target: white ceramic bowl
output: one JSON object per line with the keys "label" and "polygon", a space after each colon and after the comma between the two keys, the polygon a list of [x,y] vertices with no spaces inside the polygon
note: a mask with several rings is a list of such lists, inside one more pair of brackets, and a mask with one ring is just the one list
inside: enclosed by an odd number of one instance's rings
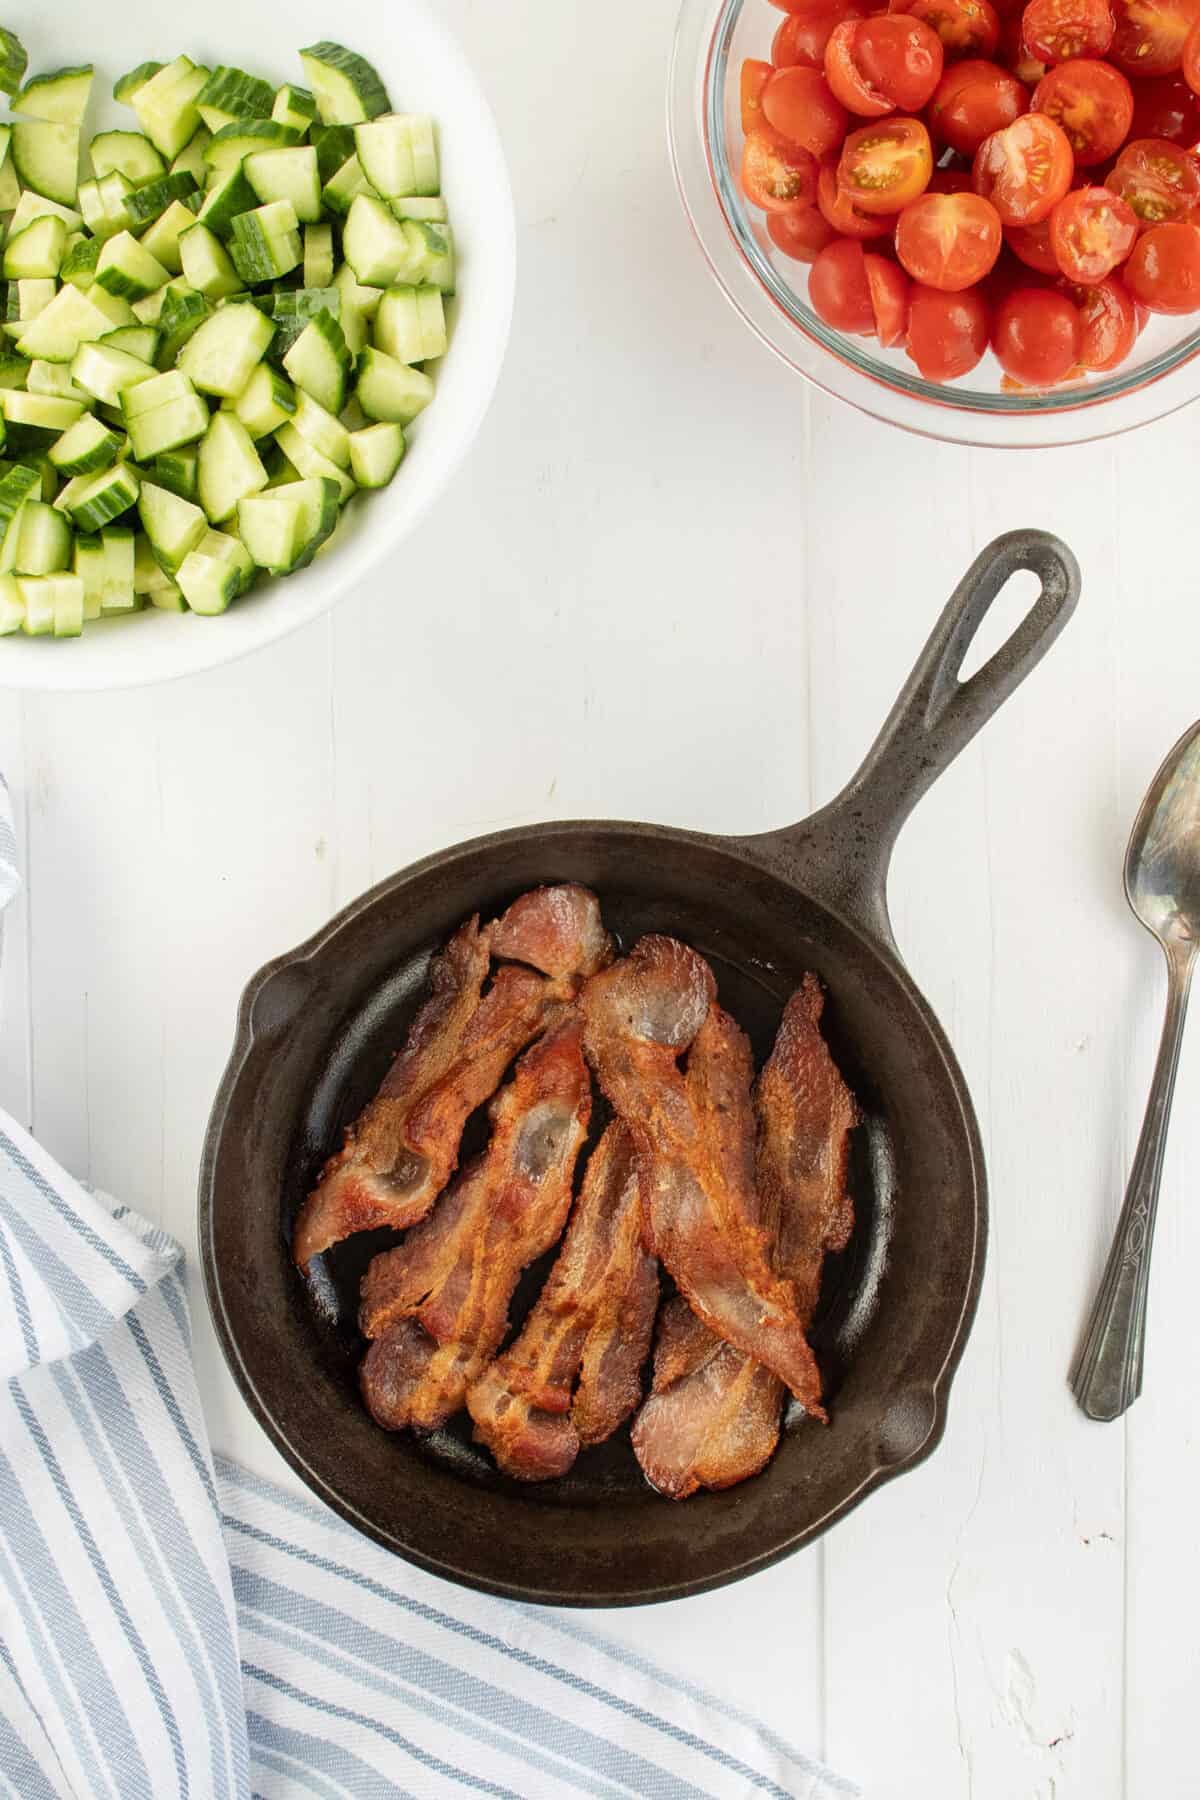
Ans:
{"label": "white ceramic bowl", "polygon": [[85,0],[18,0],[3,18],[27,46],[31,72],[92,60],[98,70],[84,135],[120,123],[136,130],[134,116],[110,99],[113,80],[143,60],[168,60],[182,52],[211,67],[221,61],[258,72],[275,82],[304,80],[297,49],[329,36],[361,53],[377,66],[396,108],[431,113],[439,124],[443,179],[459,255],[459,294],[450,311],[451,348],[436,370],[436,399],[414,424],[405,461],[387,490],[354,498],[333,542],[312,567],[285,580],[266,580],[219,618],[145,611],[127,619],[96,622],[76,640],[26,639],[19,634],[0,639],[0,686],[40,689],[105,689],[154,682],[213,667],[270,643],[317,616],[398,546],[440,492],[477,433],[495,388],[509,334],[515,279],[515,218],[503,153],[491,111],[459,48],[423,0],[285,0],[201,0],[189,8],[165,9],[151,0],[121,0],[119,5],[99,9]]}

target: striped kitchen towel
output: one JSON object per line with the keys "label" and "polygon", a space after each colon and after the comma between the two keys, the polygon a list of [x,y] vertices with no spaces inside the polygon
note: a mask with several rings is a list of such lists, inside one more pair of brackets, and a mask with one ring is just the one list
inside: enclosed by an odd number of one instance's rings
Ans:
{"label": "striped kitchen towel", "polygon": [[[211,1454],[197,1395],[180,1246],[138,1215],[80,1187],[20,1128],[0,1113],[0,1789],[23,1800],[146,1800],[317,1797],[321,1800],[431,1800],[477,1794],[532,1800],[585,1795],[611,1800],[718,1800],[765,1795],[781,1800],[831,1800],[857,1791],[751,1719],[581,1627],[575,1617],[466,1592],[392,1558],[315,1501],[296,1497]],[[10,843],[0,803],[0,897]]]}

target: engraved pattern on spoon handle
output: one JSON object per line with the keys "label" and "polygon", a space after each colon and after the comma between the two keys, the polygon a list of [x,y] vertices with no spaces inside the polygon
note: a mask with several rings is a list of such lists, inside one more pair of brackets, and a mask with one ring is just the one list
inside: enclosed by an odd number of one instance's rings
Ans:
{"label": "engraved pattern on spoon handle", "polygon": [[1118,1226],[1082,1346],[1071,1375],[1071,1386],[1084,1413],[1104,1422],[1119,1417],[1141,1393],[1151,1248],[1172,1098],[1175,1085],[1194,960],[1193,953],[1182,960],[1170,957],[1167,1013],[1146,1112]]}

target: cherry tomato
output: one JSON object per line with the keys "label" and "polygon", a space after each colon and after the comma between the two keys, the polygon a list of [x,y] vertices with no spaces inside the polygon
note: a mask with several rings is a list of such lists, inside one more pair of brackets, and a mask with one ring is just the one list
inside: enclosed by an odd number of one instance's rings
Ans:
{"label": "cherry tomato", "polygon": [[1112,60],[1128,73],[1140,76],[1168,75],[1180,68],[1187,36],[1200,13],[1200,0],[1112,0],[1115,28],[1110,53]]}
{"label": "cherry tomato", "polygon": [[882,346],[888,348],[904,342],[907,330],[909,281],[903,270],[889,258],[877,253],[865,252],[864,263],[872,305],[876,333]]}
{"label": "cherry tomato", "polygon": [[813,0],[770,0],[779,10],[791,14],[803,15],[813,11]]}
{"label": "cherry tomato", "polygon": [[830,0],[817,12],[789,15],[780,26],[773,41],[772,60],[777,68],[800,65],[823,71],[825,51],[830,36],[837,25],[848,20],[858,20],[867,17],[866,6],[855,0]]}
{"label": "cherry tomato", "polygon": [[1144,228],[1163,223],[1187,221],[1200,209],[1200,162],[1189,152],[1166,140],[1133,140],[1124,147],[1104,183],[1110,190],[1128,203]]}
{"label": "cherry tomato", "polygon": [[1077,167],[1091,167],[1106,161],[1122,145],[1130,130],[1134,108],[1133,92],[1126,78],[1107,62],[1078,58],[1050,70],[1035,87],[1032,109],[1053,118],[1068,139]]}
{"label": "cherry tomato", "polygon": [[1080,311],[1081,339],[1078,360],[1082,368],[1097,371],[1109,370],[1119,365],[1129,353],[1137,338],[1139,327],[1135,304],[1119,278],[1111,277],[1093,285],[1081,286],[1063,283],[1062,287]]}
{"label": "cherry tomato", "polygon": [[922,21],[936,32],[942,42],[945,58],[989,58],[996,52],[1000,36],[1000,17],[990,0],[890,0],[889,10],[894,13],[905,13]]}
{"label": "cherry tomato", "polygon": [[856,335],[871,335],[875,329],[875,318],[861,243],[840,238],[823,248],[814,260],[809,280],[809,301],[817,315],[834,329]]}
{"label": "cherry tomato", "polygon": [[834,150],[845,138],[850,121],[847,111],[833,96],[823,74],[816,69],[797,66],[773,72],[763,91],[762,108],[768,124],[788,139],[803,146],[819,159]]}
{"label": "cherry tomato", "polygon": [[939,167],[934,169],[926,192],[933,194],[944,194],[973,193],[970,168]]}
{"label": "cherry tomato", "polygon": [[1023,42],[1030,55],[1050,65],[1061,63],[1077,57],[1098,58],[1105,54],[1113,38],[1114,22],[1107,0],[1030,0],[1023,13],[1022,28]]}
{"label": "cherry tomato", "polygon": [[742,64],[740,76],[740,99],[742,130],[747,135],[764,123],[761,101],[763,90],[774,71],[772,64],[748,58]]}
{"label": "cherry tomato", "polygon": [[1023,84],[1005,70],[987,61],[967,60],[947,68],[935,93],[929,111],[930,126],[935,137],[962,155],[973,156],[985,138],[1011,124],[1029,108],[1029,95]]}
{"label": "cherry tomato", "polygon": [[915,280],[943,291],[960,291],[983,279],[994,265],[1002,247],[1002,230],[999,216],[989,202],[970,192],[950,195],[925,194],[903,209],[897,226],[896,249],[900,262]]}
{"label": "cherry tomato", "polygon": [[802,262],[811,263],[820,250],[838,234],[816,206],[767,214],[766,223],[768,233],[775,246],[786,255]]}
{"label": "cherry tomato", "polygon": [[1028,268],[1045,275],[1059,275],[1059,267],[1050,241],[1050,216],[1031,226],[1012,226],[1005,228],[1004,237],[1006,244],[1016,257]]}
{"label": "cherry tomato", "polygon": [[1045,73],[1047,65],[1029,52],[1024,44],[1022,12],[1018,10],[1002,17],[1001,37],[998,58],[1015,76],[1028,86],[1036,85]]}
{"label": "cherry tomato", "polygon": [[973,182],[976,192],[991,200],[1005,225],[1031,225],[1046,217],[1070,186],[1073,162],[1069,141],[1055,121],[1040,113],[1029,113],[984,140],[976,154],[973,167]]}
{"label": "cherry tomato", "polygon": [[1020,287],[1006,297],[999,306],[992,326],[992,347],[1005,372],[1024,385],[1044,387],[1062,380],[1077,364],[1082,332],[1079,310],[1066,295],[1048,288]]}
{"label": "cherry tomato", "polygon": [[865,240],[885,236],[893,227],[894,219],[885,215],[869,215],[854,205],[849,196],[840,188],[837,177],[837,163],[831,160],[822,165],[819,173],[817,202],[820,212],[838,234],[852,238]]}
{"label": "cherry tomato", "polygon": [[793,206],[810,204],[815,197],[817,181],[817,162],[810,152],[767,126],[748,133],[745,142],[742,165],[742,185],[748,199],[754,204],[769,211],[784,210]]}
{"label": "cherry tomato", "polygon": [[1133,82],[1134,112],[1129,134],[1135,138],[1158,137],[1190,147],[1200,143],[1200,100],[1182,75]]}
{"label": "cherry tomato", "polygon": [[928,102],[941,76],[944,58],[941,41],[928,25],[906,15],[885,14],[839,24],[829,37],[825,55],[825,71],[834,94],[850,111],[866,117],[879,117],[894,109],[914,113]]}
{"label": "cherry tomato", "polygon": [[895,214],[924,191],[934,168],[929,134],[920,120],[894,116],[852,131],[843,144],[837,172],[838,184],[860,211],[870,214]]}
{"label": "cherry tomato", "polygon": [[1182,59],[1182,72],[1188,86],[1195,94],[1200,94],[1200,18],[1193,24],[1186,39]]}
{"label": "cherry tomato", "polygon": [[1138,236],[1138,221],[1130,207],[1104,187],[1085,187],[1069,193],[1056,205],[1050,217],[1050,240],[1060,271],[1073,283],[1087,285],[1102,281],[1130,255]]}
{"label": "cherry tomato", "polygon": [[1155,226],[1143,233],[1123,270],[1123,276],[1132,297],[1151,312],[1175,315],[1200,311],[1200,227],[1187,223],[1169,223]]}
{"label": "cherry tomato", "polygon": [[923,377],[931,381],[949,381],[967,373],[977,365],[988,345],[989,317],[987,301],[978,287],[953,294],[915,282],[911,290],[909,301],[907,352]]}

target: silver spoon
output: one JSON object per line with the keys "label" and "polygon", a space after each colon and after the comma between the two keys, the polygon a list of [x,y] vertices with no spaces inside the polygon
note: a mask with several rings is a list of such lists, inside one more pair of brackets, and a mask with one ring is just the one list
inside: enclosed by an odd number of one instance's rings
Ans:
{"label": "silver spoon", "polygon": [[1157,772],[1136,819],[1127,850],[1124,875],[1126,895],[1133,912],[1163,947],[1169,968],[1166,1018],[1145,1117],[1117,1230],[1081,1349],[1071,1374],[1071,1386],[1085,1414],[1100,1421],[1119,1417],[1141,1393],[1150,1256],[1168,1126],[1192,976],[1200,946],[1200,721],[1181,738]]}

